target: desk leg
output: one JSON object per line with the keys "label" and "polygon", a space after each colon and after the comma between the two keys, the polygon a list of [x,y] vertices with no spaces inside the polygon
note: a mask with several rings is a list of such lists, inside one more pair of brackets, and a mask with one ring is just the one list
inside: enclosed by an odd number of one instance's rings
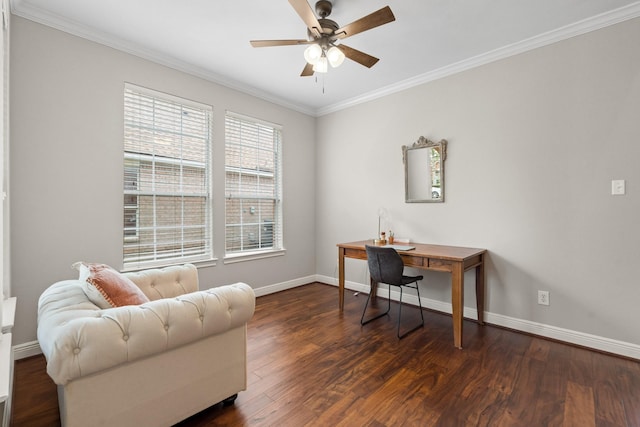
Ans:
{"label": "desk leg", "polygon": [[463,312],[464,290],[464,277],[463,262],[458,262],[453,264],[452,277],[452,312],[453,324],[454,346],[457,348],[462,349],[463,326]]}
{"label": "desk leg", "polygon": [[481,263],[476,268],[476,294],[477,312],[477,316],[478,324],[483,325],[484,323],[483,319],[484,315],[485,307],[485,269],[484,265],[485,257],[486,256],[482,255]]}
{"label": "desk leg", "polygon": [[344,309],[344,298],[345,276],[344,261],[345,255],[345,248],[339,248],[338,271],[338,277],[339,299],[339,309],[341,313]]}

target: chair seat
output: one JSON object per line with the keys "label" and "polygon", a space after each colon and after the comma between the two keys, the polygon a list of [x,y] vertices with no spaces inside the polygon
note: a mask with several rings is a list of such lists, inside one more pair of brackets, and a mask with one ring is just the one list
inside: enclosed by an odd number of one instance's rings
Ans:
{"label": "chair seat", "polygon": [[402,279],[402,285],[405,285],[413,283],[424,279],[422,275],[414,276],[404,276],[403,274]]}

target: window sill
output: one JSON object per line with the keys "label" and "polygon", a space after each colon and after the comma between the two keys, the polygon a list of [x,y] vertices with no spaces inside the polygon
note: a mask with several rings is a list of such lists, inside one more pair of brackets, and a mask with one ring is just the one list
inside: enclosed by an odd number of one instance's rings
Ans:
{"label": "window sill", "polygon": [[1,302],[3,304],[2,313],[2,334],[11,332],[14,325],[17,297],[10,297]]}
{"label": "window sill", "polygon": [[247,252],[243,253],[226,255],[223,261],[224,264],[229,264],[260,259],[282,256],[286,254],[286,249],[281,249],[277,250],[261,251]]}
{"label": "window sill", "polygon": [[197,268],[212,267],[216,267],[218,259],[216,258],[211,258],[211,259],[196,261],[198,260],[186,260],[174,262],[160,263],[151,263],[144,265],[140,265],[133,267],[126,267],[121,270],[122,273],[135,272],[150,269],[158,269],[171,266],[189,264],[194,264]]}

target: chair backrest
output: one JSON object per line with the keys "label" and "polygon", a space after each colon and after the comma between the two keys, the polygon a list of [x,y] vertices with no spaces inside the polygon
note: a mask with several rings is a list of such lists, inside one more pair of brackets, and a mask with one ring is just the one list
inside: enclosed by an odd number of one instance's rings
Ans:
{"label": "chair backrest", "polygon": [[367,255],[368,265],[371,279],[376,282],[399,286],[402,284],[404,265],[402,259],[395,249],[382,247],[369,246],[365,246]]}

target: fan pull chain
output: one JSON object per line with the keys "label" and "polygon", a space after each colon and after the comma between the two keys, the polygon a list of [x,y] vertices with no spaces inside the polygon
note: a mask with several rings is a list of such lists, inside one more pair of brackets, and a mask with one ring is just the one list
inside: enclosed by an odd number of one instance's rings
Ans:
{"label": "fan pull chain", "polygon": [[[325,94],[325,77],[326,73],[323,73],[322,76],[322,93]],[[318,74],[314,75],[315,83],[318,84]]]}

